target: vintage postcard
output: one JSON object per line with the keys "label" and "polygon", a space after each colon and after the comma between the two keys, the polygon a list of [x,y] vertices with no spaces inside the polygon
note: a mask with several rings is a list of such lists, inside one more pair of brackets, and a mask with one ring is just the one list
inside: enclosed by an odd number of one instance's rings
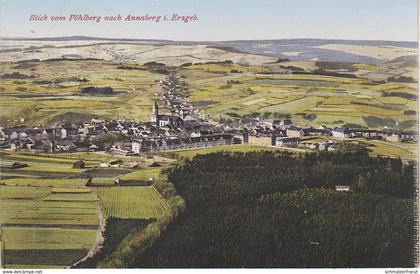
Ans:
{"label": "vintage postcard", "polygon": [[0,0],[0,265],[3,270],[36,269],[135,268],[208,268],[321,269],[388,269],[401,268],[414,273],[419,261],[418,236],[418,2],[414,0],[220,0],[205,1],[185,0],[121,0],[82,1],[54,0]]}

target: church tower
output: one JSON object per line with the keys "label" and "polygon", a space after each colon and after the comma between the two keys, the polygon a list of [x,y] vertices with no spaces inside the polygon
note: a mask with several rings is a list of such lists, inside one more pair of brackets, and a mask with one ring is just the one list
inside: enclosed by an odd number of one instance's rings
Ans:
{"label": "church tower", "polygon": [[153,123],[159,124],[158,123],[158,119],[159,111],[158,106],[155,100],[152,110],[151,121]]}

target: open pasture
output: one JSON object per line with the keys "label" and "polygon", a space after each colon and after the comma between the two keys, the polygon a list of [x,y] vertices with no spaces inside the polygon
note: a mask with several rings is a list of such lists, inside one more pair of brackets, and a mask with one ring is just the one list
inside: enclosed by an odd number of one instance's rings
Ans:
{"label": "open pasture", "polygon": [[[50,179],[62,179],[79,174],[84,171],[81,169],[74,169],[73,164],[74,160],[51,157],[38,156],[34,154],[1,152],[0,157],[5,161],[14,161],[26,164],[29,166],[23,168],[15,169],[2,168],[2,180],[17,178],[27,178]],[[98,162],[91,161],[87,161],[87,165],[95,164]]]}
{"label": "open pasture", "polygon": [[144,219],[155,218],[157,219],[169,213],[169,208],[156,191],[153,187],[141,186],[128,186],[124,187],[102,187],[97,189],[101,205],[101,206],[106,217],[113,217],[127,219]]}
{"label": "open pasture", "polygon": [[[418,155],[417,150],[417,143],[408,143],[394,142],[374,140],[367,140],[363,138],[354,138],[350,140],[365,145],[370,152],[368,153],[372,156],[376,156],[379,155],[383,156],[399,158],[408,160],[413,159],[417,159]],[[327,137],[323,136],[319,136],[313,137],[307,136],[302,139],[302,142],[306,142],[319,143],[331,140],[340,142],[344,139],[337,138],[330,136]]]}
{"label": "open pasture", "polygon": [[155,181],[159,176],[159,175],[161,168],[144,168],[146,169],[142,169],[136,170],[130,173],[125,174],[121,176],[120,175],[120,180],[129,181],[148,181],[152,177]]}
{"label": "open pasture", "polygon": [[[57,267],[68,265],[82,257],[93,244],[96,238],[96,231],[98,227],[98,213],[96,196],[90,193],[68,193],[65,199],[61,196],[65,194],[55,194],[50,187],[4,186],[0,186],[1,219],[2,225],[1,235],[3,241],[4,255],[3,265],[7,268],[13,267],[24,268],[30,265],[34,268],[44,268],[44,265],[51,265]],[[80,195],[86,195],[82,200]],[[41,258],[40,254],[45,254]]]}
{"label": "open pasture", "polygon": [[[31,77],[20,81],[13,79],[3,79],[0,94],[0,119],[3,126],[9,126],[18,125],[20,119],[24,119],[26,124],[45,124],[68,119],[74,120],[76,113],[81,121],[89,120],[94,115],[108,119],[129,118],[133,120],[146,118],[149,114],[149,107],[153,101],[158,88],[153,81],[163,79],[164,75],[149,72],[145,70],[129,70],[119,69],[117,63],[89,60],[91,61],[57,61],[33,62],[26,68],[19,67],[12,63],[0,63],[0,75],[16,72],[25,75],[32,75]],[[101,87],[110,87],[114,88],[114,94],[106,96],[96,95],[83,95],[79,93],[81,88],[90,86]]]}
{"label": "open pasture", "polygon": [[[411,125],[403,122],[413,119],[403,111],[410,110],[417,111],[416,100],[406,98],[404,94],[417,95],[416,88],[409,83],[394,82],[382,83],[373,82],[362,74],[357,74],[358,78],[331,76],[311,74],[293,74],[281,75],[275,73],[276,69],[274,66],[269,66],[271,70],[265,70],[263,73],[243,67],[242,73],[226,73],[227,69],[234,66],[227,64],[190,65],[189,67],[180,70],[180,74],[186,76],[185,81],[190,85],[190,94],[189,101],[199,107],[213,119],[226,118],[246,117],[258,115],[273,119],[286,115],[290,115],[293,121],[303,126],[315,126],[326,125],[332,127],[344,125],[348,123],[355,123],[361,126],[373,126],[366,123],[365,118],[369,116],[382,117],[388,117],[400,123],[401,129],[411,129]],[[355,69],[362,69],[369,72],[381,68],[377,65],[355,64]],[[216,70],[221,72],[216,75],[209,73]],[[286,62],[283,66],[288,66]],[[304,117],[313,117],[308,119]]]}
{"label": "open pasture", "polygon": [[180,157],[189,158],[191,159],[197,155],[209,154],[210,153],[221,152],[225,151],[226,152],[248,152],[252,151],[271,150],[275,150],[278,148],[272,147],[268,147],[253,145],[228,145],[226,146],[222,146],[202,148],[194,149],[182,150],[171,152],[166,152],[163,154],[168,156],[175,157]]}
{"label": "open pasture", "polygon": [[1,183],[5,185],[12,186],[21,186],[44,187],[52,187],[57,188],[62,187],[60,188],[71,187],[84,187],[87,181],[86,179],[48,179],[42,178],[44,179],[34,178],[27,178],[21,177],[19,178],[7,179],[1,180]]}

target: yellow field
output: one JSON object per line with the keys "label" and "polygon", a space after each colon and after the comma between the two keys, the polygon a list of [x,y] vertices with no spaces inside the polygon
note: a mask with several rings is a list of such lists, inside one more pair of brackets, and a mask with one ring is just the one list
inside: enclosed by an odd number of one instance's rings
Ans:
{"label": "yellow field", "polygon": [[54,193],[89,193],[92,191],[88,188],[69,188],[53,187],[52,189],[51,187],[51,192]]}

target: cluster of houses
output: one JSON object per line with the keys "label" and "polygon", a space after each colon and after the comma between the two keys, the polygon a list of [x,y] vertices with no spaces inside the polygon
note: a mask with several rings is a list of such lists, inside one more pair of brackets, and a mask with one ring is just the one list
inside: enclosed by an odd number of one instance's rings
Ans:
{"label": "cluster of houses", "polygon": [[[123,121],[100,121],[92,118],[93,122],[76,125],[67,125],[53,126],[45,128],[41,127],[28,127],[22,126],[4,129],[0,129],[0,149],[16,149],[39,150],[50,152],[69,152],[106,151],[112,154],[119,155],[129,155],[155,151],[194,148],[223,145],[237,144],[242,143],[240,139],[229,133],[225,133],[222,128],[215,128],[209,130],[212,126],[208,125],[204,125],[200,128],[192,127],[173,128],[174,124],[164,129],[156,126],[149,122],[142,124]],[[107,141],[107,136],[118,136],[117,140]]]}
{"label": "cluster of houses", "polygon": [[[304,128],[293,125],[292,121],[289,119],[284,119],[280,120],[276,120],[272,123],[262,122],[255,124],[253,128],[249,131],[249,135],[262,138],[267,137],[271,137],[271,145],[275,146],[292,147],[296,147],[301,146],[301,139],[305,136],[317,136],[334,137],[339,139],[360,138],[365,138],[368,140],[382,140],[394,142],[408,142],[417,140],[417,133],[413,131],[378,130],[370,129],[352,129],[341,127],[330,128],[323,126],[316,128]],[[338,142],[329,140],[331,141],[320,143],[311,143],[305,142],[302,146],[310,149],[333,150],[338,147]]]}
{"label": "cluster of houses", "polygon": [[70,124],[45,127],[30,127],[22,126],[4,129],[0,127],[0,148],[7,149],[23,149],[61,152],[92,151],[104,150],[115,155],[132,155],[157,151],[237,144],[241,143],[240,139],[225,131],[221,126],[208,123],[200,112],[187,103],[177,76],[170,75],[166,81],[160,81],[163,91],[162,99],[170,113],[161,115],[157,102],[153,104],[150,121],[141,123],[119,120],[109,121],[93,118],[90,122],[76,125]]}
{"label": "cluster of houses", "polygon": [[147,139],[149,140],[135,140],[132,142],[131,151],[136,154],[141,154],[150,152],[154,151],[177,150],[198,148],[215,146],[219,146],[237,144],[241,144],[242,140],[229,134],[214,134],[210,135],[203,135],[192,137],[173,137],[165,139],[162,138],[153,140]]}
{"label": "cluster of houses", "polygon": [[[52,151],[55,147],[55,151],[68,150],[72,147],[76,147],[76,145],[78,138],[74,138],[76,134],[78,137],[82,128],[70,125],[67,126],[47,127],[32,127],[20,126],[6,129],[0,128],[0,148],[7,149],[5,148],[16,149],[30,149],[28,150],[36,149],[48,151]],[[74,139],[73,142],[68,139]]]}
{"label": "cluster of houses", "polygon": [[371,140],[376,139],[397,142],[411,141],[416,140],[416,132],[412,131],[381,130],[367,129],[351,129],[343,127],[327,128],[329,127],[323,126],[316,128],[311,127],[305,128],[295,126],[290,119],[285,119],[281,120],[275,120],[271,125],[265,123],[254,128],[254,134],[261,135],[268,134],[280,136],[295,137],[301,138],[304,136],[332,136],[338,138],[365,138]]}
{"label": "cluster of houses", "polygon": [[182,77],[170,74],[165,81],[159,81],[159,83],[162,88],[163,92],[162,96],[162,100],[166,108],[170,110],[170,114],[159,114],[159,106],[155,103],[153,107],[151,121],[153,123],[157,123],[161,127],[173,123],[180,125],[183,121],[188,122],[199,120],[205,120],[205,116],[201,112],[186,101],[186,94],[187,88],[183,87],[179,80]]}
{"label": "cluster of houses", "polygon": [[109,121],[93,118],[90,122],[76,125],[68,124],[46,127],[33,127],[21,126],[10,128],[0,128],[0,149],[21,149],[63,152],[88,151],[106,151],[115,155],[131,155],[161,151],[247,143],[260,145],[290,147],[301,147],[309,149],[330,150],[335,150],[338,146],[337,141],[329,141],[321,143],[300,143],[303,136],[330,136],[343,139],[359,137],[397,142],[414,141],[417,137],[415,132],[364,129],[330,128],[324,126],[317,128],[304,128],[294,125],[290,119],[275,120],[270,122],[259,119],[240,119],[227,121],[209,122],[203,114],[186,101],[186,88],[179,82],[180,76],[170,75],[165,81],[158,81],[162,88],[162,100],[169,112],[161,115],[157,102],[153,103],[150,121],[141,123],[122,120],[114,121]]}
{"label": "cluster of houses", "polygon": [[[0,127],[0,149],[22,149],[63,152],[88,151],[105,151],[117,155],[133,155],[158,151],[184,149],[247,143],[287,147],[301,147],[309,149],[330,150],[336,149],[339,144],[335,141],[329,141],[321,143],[302,142],[302,136],[330,136],[343,139],[359,137],[370,139],[380,139],[394,142],[411,141],[416,140],[415,132],[402,132],[360,129],[360,130],[341,128],[330,129],[325,127],[315,128],[302,128],[294,126],[289,119],[276,121],[270,125],[259,123],[248,123],[235,126],[221,123],[211,124],[203,120],[194,119],[189,121],[184,121],[179,115],[160,115],[158,107],[155,103],[152,112],[151,122],[137,123],[125,121],[107,121],[93,118],[91,122],[77,125],[63,125],[47,127],[28,127],[22,126],[4,129]],[[122,137],[119,139],[109,143],[103,140],[109,134]],[[267,142],[260,143],[266,138]]]}

